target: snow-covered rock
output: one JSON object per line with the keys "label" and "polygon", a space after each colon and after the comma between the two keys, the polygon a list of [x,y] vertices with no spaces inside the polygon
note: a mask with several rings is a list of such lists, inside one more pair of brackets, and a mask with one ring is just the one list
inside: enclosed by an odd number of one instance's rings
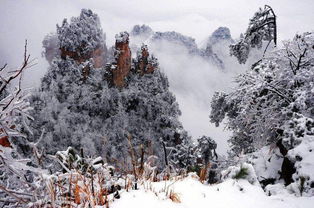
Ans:
{"label": "snow-covered rock", "polygon": [[268,179],[278,180],[280,176],[278,172],[279,171],[280,171],[283,160],[283,156],[280,153],[278,148],[274,148],[269,146],[266,146],[253,153],[249,160],[252,163],[256,173],[257,177],[257,179],[261,182]]}
{"label": "snow-covered rock", "polygon": [[300,144],[293,149],[292,149],[288,151],[288,155],[289,159],[295,162],[295,165],[296,171],[293,175],[293,180],[295,181],[292,185],[291,183],[291,188],[296,186],[299,190],[297,193],[299,192],[300,195],[305,194],[305,195],[314,196],[314,136],[305,136],[302,140],[301,144]]}

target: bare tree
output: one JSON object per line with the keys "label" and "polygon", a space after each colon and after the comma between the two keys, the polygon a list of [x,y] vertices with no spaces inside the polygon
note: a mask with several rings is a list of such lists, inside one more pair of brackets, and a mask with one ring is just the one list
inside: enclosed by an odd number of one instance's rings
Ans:
{"label": "bare tree", "polygon": [[10,142],[10,137],[25,137],[21,132],[21,127],[23,126],[27,128],[27,120],[32,119],[32,118],[28,113],[31,108],[27,98],[28,94],[21,87],[23,74],[26,69],[34,65],[32,60],[30,60],[30,56],[27,52],[27,41],[25,41],[24,54],[24,58],[21,67],[14,71],[7,70],[7,64],[3,65],[0,70],[0,110],[0,170],[1,174],[0,191],[0,206],[13,207],[18,207],[35,199],[37,187],[33,181],[33,175],[29,173],[35,169],[26,165],[29,160],[21,159],[16,152]]}

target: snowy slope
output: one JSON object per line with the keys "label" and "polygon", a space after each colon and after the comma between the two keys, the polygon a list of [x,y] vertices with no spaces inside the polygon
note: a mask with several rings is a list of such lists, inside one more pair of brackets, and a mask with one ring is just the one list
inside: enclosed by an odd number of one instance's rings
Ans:
{"label": "snowy slope", "polygon": [[[312,208],[314,204],[314,197],[297,197],[291,194],[284,192],[275,196],[267,196],[259,185],[251,185],[248,181],[244,180],[236,181],[232,179],[229,179],[222,183],[215,185],[205,185],[201,183],[195,178],[189,176],[183,180],[166,182],[147,183],[141,186],[139,190],[134,190],[122,193],[121,198],[113,202],[110,207],[117,208],[126,208],[124,207],[135,208],[178,208],[176,207],[189,208],[193,207],[198,208],[207,207],[224,208],[253,208]],[[172,191],[177,194],[180,202],[174,202],[167,197],[164,190]]]}

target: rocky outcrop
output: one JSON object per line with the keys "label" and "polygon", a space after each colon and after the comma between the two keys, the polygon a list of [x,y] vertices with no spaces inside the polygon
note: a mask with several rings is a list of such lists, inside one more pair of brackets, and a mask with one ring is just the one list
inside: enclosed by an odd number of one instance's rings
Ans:
{"label": "rocky outcrop", "polygon": [[157,62],[155,58],[150,56],[149,55],[148,49],[146,45],[143,45],[140,50],[137,57],[136,64],[136,68],[137,72],[141,75],[153,73],[157,67],[158,66]]}
{"label": "rocky outcrop", "polygon": [[138,74],[142,76],[146,74],[150,74],[154,72],[158,68],[158,64],[157,60],[154,56],[150,55],[148,50],[147,45],[142,45],[141,49],[137,53],[136,59],[131,59],[131,50],[129,46],[129,35],[127,32],[123,32],[116,36],[116,42],[114,48],[112,49],[114,52],[114,57],[111,63],[108,64],[106,68],[107,72],[107,81],[113,86],[119,88],[123,88],[127,85],[127,81],[128,77],[131,72]]}
{"label": "rocky outcrop", "polygon": [[217,54],[213,52],[212,46],[208,44],[205,49],[201,50],[200,51],[200,55],[204,58],[220,68],[220,69],[224,69],[225,66],[224,65],[223,61],[219,58]]}
{"label": "rocky outcrop", "polygon": [[201,56],[210,61],[217,66],[222,69],[226,68],[225,67],[223,60],[230,56],[229,53],[229,45],[234,42],[233,41],[229,28],[225,27],[220,27],[214,31],[209,37],[207,41],[206,46],[205,48],[201,50]]}
{"label": "rocky outcrop", "polygon": [[54,57],[56,57],[61,56],[64,60],[67,56],[77,61],[78,65],[79,64],[88,60],[92,58],[94,62],[94,66],[95,68],[99,68],[103,67],[106,61],[106,59],[107,49],[105,44],[102,45],[97,47],[93,50],[89,50],[89,52],[85,53],[84,54],[85,48],[83,45],[81,47],[77,48],[74,50],[70,50],[70,49],[66,47],[61,47],[60,49],[60,44],[58,38],[56,34],[48,34],[44,39],[42,43],[43,43],[43,47],[44,49],[43,53],[42,53],[45,57],[49,64],[51,64]]}
{"label": "rocky outcrop", "polygon": [[129,35],[127,32],[123,32],[118,35],[116,35],[115,52],[115,59],[114,63],[112,63],[110,68],[112,76],[112,84],[117,87],[119,88],[123,88],[126,84],[126,78],[130,72],[131,68],[131,51],[129,47]]}

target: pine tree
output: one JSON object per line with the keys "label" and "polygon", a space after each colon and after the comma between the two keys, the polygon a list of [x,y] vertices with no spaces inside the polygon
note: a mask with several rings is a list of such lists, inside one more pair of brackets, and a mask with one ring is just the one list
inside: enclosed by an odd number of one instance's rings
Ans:
{"label": "pine tree", "polygon": [[242,35],[240,39],[237,43],[230,45],[230,54],[238,59],[240,64],[245,64],[248,58],[251,48],[258,48],[258,49],[262,48],[264,40],[268,42],[265,51],[270,43],[273,41],[276,47],[277,41],[277,31],[276,16],[273,10],[269,5],[265,5],[264,9],[259,9],[254,15],[252,19],[250,19],[249,25],[244,35]]}

